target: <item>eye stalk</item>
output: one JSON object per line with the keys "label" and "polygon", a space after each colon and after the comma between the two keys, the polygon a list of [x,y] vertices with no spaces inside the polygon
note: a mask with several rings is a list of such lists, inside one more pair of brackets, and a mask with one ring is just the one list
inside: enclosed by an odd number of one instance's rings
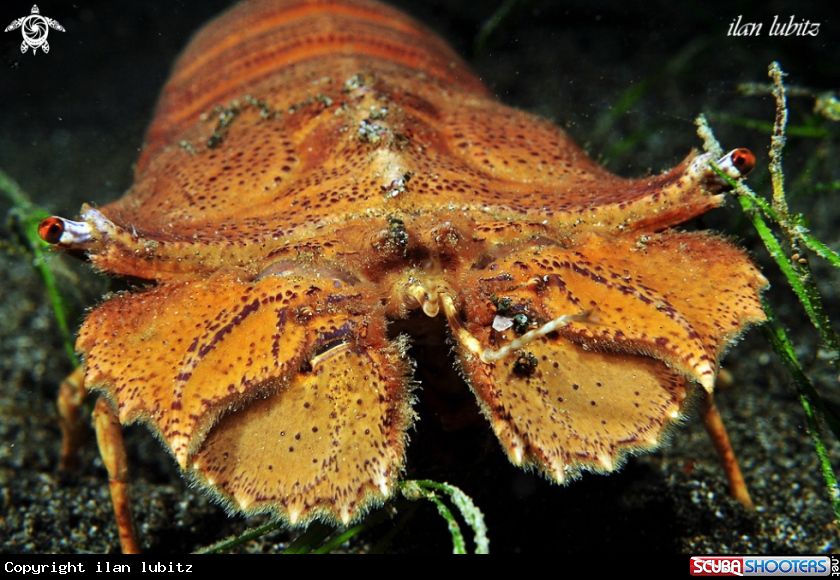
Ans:
{"label": "eye stalk", "polygon": [[[743,178],[752,171],[755,166],[756,160],[755,156],[749,149],[739,148],[729,152],[714,163],[721,172],[731,179],[737,181]],[[689,171],[697,176],[711,193],[716,193],[733,189],[730,183],[717,173],[710,165],[714,158],[711,153],[705,153],[695,158]]]}
{"label": "eye stalk", "polygon": [[59,246],[66,249],[83,249],[89,245],[93,240],[93,229],[86,221],[78,222],[55,216],[51,216],[41,221],[38,228],[39,236],[46,242],[50,244]]}

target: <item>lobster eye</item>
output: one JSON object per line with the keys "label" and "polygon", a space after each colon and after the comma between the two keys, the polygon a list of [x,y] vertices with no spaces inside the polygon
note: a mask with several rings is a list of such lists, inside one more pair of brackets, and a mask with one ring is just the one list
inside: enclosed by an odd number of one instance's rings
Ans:
{"label": "lobster eye", "polygon": [[58,244],[65,230],[64,221],[60,218],[52,216],[41,221],[38,228],[38,234],[44,241],[50,244]]}
{"label": "lobster eye", "polygon": [[749,149],[741,148],[732,152],[732,161],[736,168],[743,174],[751,172],[755,165],[756,160],[754,154]]}

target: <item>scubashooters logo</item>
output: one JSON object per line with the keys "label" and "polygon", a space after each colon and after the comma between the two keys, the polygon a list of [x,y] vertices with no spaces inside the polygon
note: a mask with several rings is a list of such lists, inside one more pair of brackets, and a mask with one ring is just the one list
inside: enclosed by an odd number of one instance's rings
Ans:
{"label": "scubashooters logo", "polygon": [[738,557],[692,557],[691,562],[691,575],[696,576],[707,576],[711,575],[718,576],[743,576],[743,559]]}
{"label": "scubashooters logo", "polygon": [[693,576],[826,576],[833,573],[837,566],[836,557],[820,556],[788,556],[784,557],[762,556],[692,556],[689,573]]}

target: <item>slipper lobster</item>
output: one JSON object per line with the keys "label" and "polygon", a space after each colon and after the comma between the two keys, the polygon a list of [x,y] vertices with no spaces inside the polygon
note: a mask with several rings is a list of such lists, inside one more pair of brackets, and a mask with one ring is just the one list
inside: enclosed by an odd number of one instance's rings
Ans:
{"label": "slipper lobster", "polygon": [[[499,103],[443,41],[401,13],[370,0],[250,0],[237,5],[199,31],[179,59],[161,97],[128,193],[100,209],[85,205],[78,221],[53,216],[41,222],[40,236],[60,249],[84,256],[101,272],[146,282],[145,289],[110,296],[88,314],[76,343],[85,363],[62,389],[60,405],[65,437],[64,463],[70,464],[85,388],[101,394],[94,414],[99,442],[109,472],[123,551],[138,550],[128,505],[128,474],[120,425],[142,421],[164,442],[187,478],[212,494],[232,513],[271,513],[294,526],[317,518],[347,526],[390,498],[404,468],[414,389],[408,344],[430,319],[447,325],[457,366],[510,460],[562,484],[586,470],[611,473],[631,453],[656,449],[695,393],[735,495],[745,506],[751,503],[711,396],[721,357],[747,327],[764,319],[758,296],[767,282],[744,252],[718,235],[672,228],[721,204],[726,184],[710,166],[712,162],[733,179],[742,179],[756,161],[748,150],[737,149],[719,159],[695,152],[668,173],[639,179],[622,179],[597,166],[559,127]],[[409,320],[409,334],[389,334],[389,324]]]}

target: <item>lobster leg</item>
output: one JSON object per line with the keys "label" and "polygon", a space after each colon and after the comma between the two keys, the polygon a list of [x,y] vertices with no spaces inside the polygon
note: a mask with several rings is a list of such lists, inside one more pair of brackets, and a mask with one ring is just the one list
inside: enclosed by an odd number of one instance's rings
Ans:
{"label": "lobster leg", "polygon": [[108,401],[103,398],[99,398],[93,413],[95,430],[100,453],[109,475],[109,483],[123,554],[136,554],[140,552],[133,523],[129,499],[128,466],[125,446],[120,423]]}
{"label": "lobster leg", "polygon": [[755,509],[750,496],[723,422],[713,399],[712,393],[707,392],[701,404],[701,415],[704,426],[711,439],[714,446],[717,451],[729,485],[731,496],[748,509]]}
{"label": "lobster leg", "polygon": [[57,404],[59,416],[59,424],[63,435],[59,467],[63,471],[74,471],[77,464],[77,451],[86,433],[87,428],[80,411],[87,394],[84,385],[84,368],[80,365],[69,375],[63,381],[60,386]]}

